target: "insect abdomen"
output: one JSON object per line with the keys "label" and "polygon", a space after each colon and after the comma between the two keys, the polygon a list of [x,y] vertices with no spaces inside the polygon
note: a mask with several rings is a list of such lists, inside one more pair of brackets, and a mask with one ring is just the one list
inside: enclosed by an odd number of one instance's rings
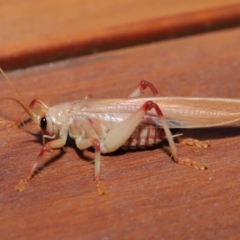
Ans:
{"label": "insect abdomen", "polygon": [[151,146],[160,142],[164,139],[165,135],[164,130],[161,128],[157,128],[156,126],[150,125],[139,125],[134,131],[129,139],[123,144],[122,148],[127,149],[131,148],[132,149],[139,148],[143,148]]}

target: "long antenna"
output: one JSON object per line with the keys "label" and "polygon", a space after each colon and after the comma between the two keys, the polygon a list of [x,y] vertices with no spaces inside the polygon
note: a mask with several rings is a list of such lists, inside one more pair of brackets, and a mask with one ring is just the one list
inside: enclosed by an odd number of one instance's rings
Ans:
{"label": "long antenna", "polygon": [[14,90],[15,90],[17,94],[20,98],[21,101],[20,102],[22,101],[22,105],[24,108],[28,113],[32,119],[36,119],[37,117],[37,115],[29,108],[27,103],[26,102],[26,101],[17,88],[13,83],[8,77],[2,69],[1,67],[0,70],[0,71],[4,77],[8,82],[13,89]]}
{"label": "long antenna", "polygon": [[28,106],[25,99],[23,97],[17,88],[13,83],[8,77],[2,69],[3,68],[0,68],[0,72],[2,73],[4,77],[8,82],[10,85],[17,93],[23,102],[26,108],[28,109]]}

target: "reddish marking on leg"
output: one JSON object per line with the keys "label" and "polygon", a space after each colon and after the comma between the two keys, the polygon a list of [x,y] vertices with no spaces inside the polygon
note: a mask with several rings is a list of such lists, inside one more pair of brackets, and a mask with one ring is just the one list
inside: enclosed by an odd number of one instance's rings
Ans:
{"label": "reddish marking on leg", "polygon": [[50,145],[49,144],[45,144],[38,156],[34,164],[26,178],[21,180],[15,188],[16,191],[20,191],[21,192],[25,189],[26,185],[30,180],[32,178],[37,167],[40,159],[44,154],[46,151],[50,149]]}
{"label": "reddish marking on leg", "polygon": [[40,159],[44,154],[47,150],[50,150],[50,147],[48,143],[44,145],[36,159],[36,160],[27,177],[28,180],[30,180],[34,174],[34,172],[35,172],[40,160]]}
{"label": "reddish marking on leg", "polygon": [[163,114],[161,110],[157,104],[152,102],[153,101],[147,101],[142,107],[142,108],[145,112],[149,111],[153,108],[154,108],[156,112],[159,117],[163,117]]}
{"label": "reddish marking on leg", "polygon": [[38,158],[42,157],[47,150],[50,150],[50,147],[48,143],[44,145],[39,154],[37,158]]}
{"label": "reddish marking on leg", "polygon": [[98,139],[92,139],[93,145],[94,143],[95,150],[96,152],[100,152],[100,143]]}
{"label": "reddish marking on leg", "polygon": [[149,82],[145,80],[142,80],[139,85],[140,85],[140,88],[141,92],[147,88],[148,87],[149,87],[153,94],[154,95],[158,95],[158,91],[157,90],[152,83]]}
{"label": "reddish marking on leg", "polygon": [[169,143],[172,155],[174,158],[177,154],[177,151],[171,134],[170,130],[165,119],[161,110],[157,104],[152,102],[153,101],[147,101],[141,108],[145,113],[153,108],[158,116],[163,128]]}
{"label": "reddish marking on leg", "polygon": [[42,106],[47,109],[49,107],[44,103],[45,102],[40,99],[38,97],[37,99],[33,99],[30,104],[29,107],[30,108],[32,109],[35,105],[36,104],[38,104]]}

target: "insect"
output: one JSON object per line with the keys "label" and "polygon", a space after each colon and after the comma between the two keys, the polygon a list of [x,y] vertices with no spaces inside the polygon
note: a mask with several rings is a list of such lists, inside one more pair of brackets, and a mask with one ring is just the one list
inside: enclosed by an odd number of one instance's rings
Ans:
{"label": "insect", "polygon": [[[128,98],[116,99],[95,99],[88,95],[83,99],[73,102],[69,102],[50,107],[45,102],[38,98],[33,100],[28,106],[20,93],[15,86],[0,68],[1,73],[20,97],[22,106],[34,122],[40,126],[43,136],[43,146],[32,167],[26,177],[19,182],[15,189],[22,192],[41,164],[42,158],[45,152],[53,149],[64,148],[68,135],[75,140],[76,145],[81,151],[93,146],[95,150],[95,171],[94,176],[97,187],[100,194],[104,194],[107,192],[103,184],[100,179],[101,153],[109,153],[114,151],[121,147],[130,148],[144,147],[151,146],[167,138],[170,148],[172,159],[177,163],[192,166],[197,169],[202,170],[208,169],[205,165],[194,161],[186,157],[179,156],[170,129],[211,127],[222,125],[238,121],[240,118],[240,100],[234,99],[209,98],[159,97],[156,88],[149,82],[143,80],[129,96]],[[209,143],[188,139],[186,143],[190,145],[194,144],[199,147],[208,147]],[[139,98],[139,95],[147,88],[149,87],[154,97],[146,98]],[[33,111],[38,104],[41,108],[40,112]]]}

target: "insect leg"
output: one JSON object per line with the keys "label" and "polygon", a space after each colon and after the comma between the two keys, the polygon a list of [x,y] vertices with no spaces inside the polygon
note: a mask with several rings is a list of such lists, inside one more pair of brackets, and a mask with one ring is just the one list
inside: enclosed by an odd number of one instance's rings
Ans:
{"label": "insect leg", "polygon": [[26,184],[30,181],[34,174],[41,162],[43,156],[45,152],[55,148],[60,148],[64,146],[66,142],[66,140],[65,138],[61,138],[59,139],[53,140],[45,144],[41,150],[30,171],[26,178],[20,181],[18,185],[15,188],[15,190],[22,192],[25,188]]}
{"label": "insect leg", "polygon": [[149,87],[153,95],[156,96],[158,95],[158,91],[157,90],[153,84],[145,80],[142,80],[138,85],[134,91],[128,96],[131,97],[137,97],[148,87]]}
{"label": "insect leg", "polygon": [[100,179],[100,175],[101,157],[101,153],[100,142],[98,139],[94,138],[88,138],[84,139],[80,138],[81,139],[76,138],[76,144],[79,149],[82,150],[86,149],[90,147],[94,147],[95,149],[95,160],[94,158],[95,164],[95,172],[94,176],[96,184],[97,184],[98,192],[101,195],[107,194],[107,191],[103,184],[101,183]]}
{"label": "insect leg", "polygon": [[157,104],[156,104],[151,101],[148,101],[142,105],[142,107],[128,118],[111,129],[106,136],[104,145],[106,148],[108,153],[109,152],[113,152],[125,143],[127,139],[131,136],[133,132],[136,128],[142,119],[145,114],[153,108],[154,108],[158,116],[162,126],[163,127],[171,148],[172,154],[174,157],[176,154],[176,148],[170,131],[168,127],[165,119],[160,109]]}
{"label": "insect leg", "polygon": [[108,152],[112,152],[119,148],[120,146],[124,144],[126,140],[130,137],[132,133],[135,129],[145,114],[152,109],[154,109],[159,118],[161,124],[164,130],[170,146],[172,156],[175,162],[186,165],[191,166],[192,166],[197,169],[202,170],[206,169],[208,168],[204,165],[200,164],[187,158],[183,157],[179,157],[177,154],[176,146],[175,145],[169,128],[162,112],[158,105],[154,103],[151,101],[147,101],[140,109],[124,121],[120,123],[108,132],[104,145]]}
{"label": "insect leg", "polygon": [[176,146],[175,145],[169,128],[161,110],[158,105],[150,101],[148,101],[146,106],[146,110],[149,110],[154,109],[156,112],[158,116],[164,130],[169,143],[173,159],[174,159],[174,161],[180,164],[191,166],[199,170],[206,170],[207,168],[205,165],[198,163],[189,159],[190,158],[183,157],[179,157],[177,154]]}
{"label": "insect leg", "polygon": [[29,106],[30,109],[31,107],[31,109],[37,104],[39,104],[44,110],[48,110],[49,107],[48,106],[44,101],[38,98],[33,100],[32,100]]}
{"label": "insect leg", "polygon": [[[156,96],[158,95],[158,91],[157,90],[153,84],[145,80],[142,80],[138,85],[134,91],[128,96],[131,97],[136,97],[140,96],[141,92],[142,93],[148,86],[155,97]],[[210,142],[208,141],[200,141],[196,139],[192,139],[188,138],[189,139],[185,139],[177,138],[178,142],[182,145],[186,145],[193,146],[193,145],[200,148],[207,148],[210,146]]]}

